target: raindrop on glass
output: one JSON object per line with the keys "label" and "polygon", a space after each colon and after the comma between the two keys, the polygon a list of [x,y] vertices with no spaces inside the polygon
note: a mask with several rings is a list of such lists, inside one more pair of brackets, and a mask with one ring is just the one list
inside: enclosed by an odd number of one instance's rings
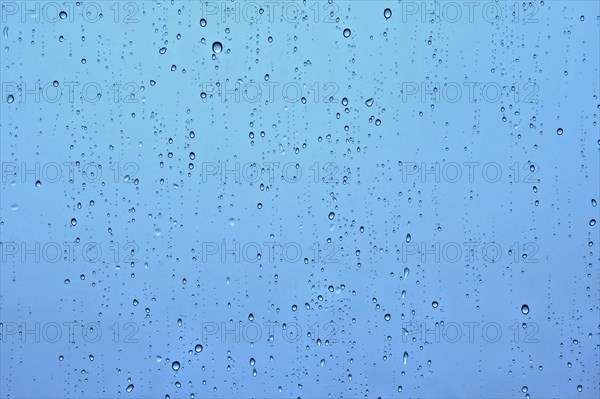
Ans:
{"label": "raindrop on glass", "polygon": [[223,47],[221,43],[217,41],[212,44],[212,49],[215,54],[218,54],[222,52]]}

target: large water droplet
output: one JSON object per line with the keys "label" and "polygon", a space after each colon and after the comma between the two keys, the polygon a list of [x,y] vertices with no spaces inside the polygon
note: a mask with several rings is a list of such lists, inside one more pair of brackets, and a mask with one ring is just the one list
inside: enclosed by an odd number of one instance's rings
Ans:
{"label": "large water droplet", "polygon": [[384,16],[387,20],[388,19],[392,16],[392,12],[390,8],[386,8],[384,11]]}
{"label": "large water droplet", "polygon": [[347,38],[351,35],[351,30],[347,28],[343,30],[343,36]]}
{"label": "large water droplet", "polygon": [[217,41],[212,44],[212,49],[215,54],[219,54],[222,51],[223,47],[221,43]]}
{"label": "large water droplet", "polygon": [[525,315],[527,315],[529,312],[529,308],[527,304],[523,304],[521,308],[521,312]]}

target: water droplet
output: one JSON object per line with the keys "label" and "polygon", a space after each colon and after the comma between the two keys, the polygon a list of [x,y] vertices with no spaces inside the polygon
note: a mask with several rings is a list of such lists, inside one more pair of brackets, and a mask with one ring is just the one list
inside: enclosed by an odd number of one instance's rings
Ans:
{"label": "water droplet", "polygon": [[583,388],[582,385],[578,385],[577,387],[577,391],[580,392],[582,392]]}
{"label": "water droplet", "polygon": [[223,47],[221,43],[217,41],[212,44],[212,49],[215,54],[219,54],[222,51]]}
{"label": "water droplet", "polygon": [[203,348],[204,347],[200,344],[197,344],[194,349],[196,353],[198,353],[202,352]]}
{"label": "water droplet", "polygon": [[596,220],[595,219],[591,219],[589,223],[590,226],[594,226],[596,224]]}
{"label": "water droplet", "polygon": [[75,226],[77,224],[77,220],[74,218],[72,218],[70,223],[71,223],[72,226]]}
{"label": "water droplet", "polygon": [[390,314],[386,314],[385,313],[384,318],[386,321],[390,321],[391,320],[391,316]]}
{"label": "water droplet", "polygon": [[159,52],[161,55],[166,53],[167,49],[166,47],[162,47],[159,51]]}
{"label": "water droplet", "polygon": [[374,99],[372,98],[370,98],[366,100],[365,103],[368,107],[371,107],[373,104],[374,103]]}
{"label": "water droplet", "polygon": [[403,357],[403,364],[406,365],[408,360],[408,352],[404,352]]}
{"label": "water droplet", "polygon": [[40,187],[42,185],[41,181],[37,180],[35,183],[35,185],[36,187]]}
{"label": "water droplet", "polygon": [[388,19],[392,16],[392,12],[390,8],[386,8],[384,11],[384,16],[387,20]]}
{"label": "water droplet", "polygon": [[347,28],[343,30],[343,36],[347,38],[351,35],[351,30]]}
{"label": "water droplet", "polygon": [[432,303],[432,307],[435,308],[437,308],[439,304],[438,303],[437,301],[433,301]]}
{"label": "water droplet", "polygon": [[67,18],[67,13],[65,11],[61,11],[59,14],[60,19],[64,19],[63,20]]}
{"label": "water droplet", "polygon": [[7,103],[11,104],[12,103],[14,102],[14,96],[12,95],[8,95],[7,98]]}
{"label": "water droplet", "polygon": [[178,371],[180,368],[180,363],[178,361],[174,361],[172,364],[172,368],[174,371]]}
{"label": "water droplet", "polygon": [[525,315],[527,315],[529,312],[529,308],[527,304],[523,304],[521,308],[521,312]]}
{"label": "water droplet", "polygon": [[562,128],[558,128],[557,130],[557,134],[560,135],[564,134],[563,133],[563,129]]}
{"label": "water droplet", "polygon": [[126,389],[127,392],[129,393],[133,391],[134,387],[134,385],[133,384],[129,384]]}
{"label": "water droplet", "polygon": [[330,212],[328,216],[329,220],[333,220],[335,216],[335,213],[334,212]]}

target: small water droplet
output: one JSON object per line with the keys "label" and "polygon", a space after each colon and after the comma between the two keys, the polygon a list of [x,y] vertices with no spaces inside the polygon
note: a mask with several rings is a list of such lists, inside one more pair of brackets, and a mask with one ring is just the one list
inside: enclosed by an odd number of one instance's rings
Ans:
{"label": "small water droplet", "polygon": [[529,312],[529,308],[527,304],[523,304],[521,308],[521,312],[525,315],[527,315]]}

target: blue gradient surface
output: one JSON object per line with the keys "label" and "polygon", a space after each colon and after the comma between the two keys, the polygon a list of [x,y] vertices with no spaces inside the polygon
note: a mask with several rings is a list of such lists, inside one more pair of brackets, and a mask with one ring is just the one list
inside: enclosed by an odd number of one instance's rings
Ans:
{"label": "blue gradient surface", "polygon": [[100,1],[66,2],[1,1],[0,108],[0,398],[600,398],[599,216],[600,184],[600,3],[596,1],[273,1]]}

